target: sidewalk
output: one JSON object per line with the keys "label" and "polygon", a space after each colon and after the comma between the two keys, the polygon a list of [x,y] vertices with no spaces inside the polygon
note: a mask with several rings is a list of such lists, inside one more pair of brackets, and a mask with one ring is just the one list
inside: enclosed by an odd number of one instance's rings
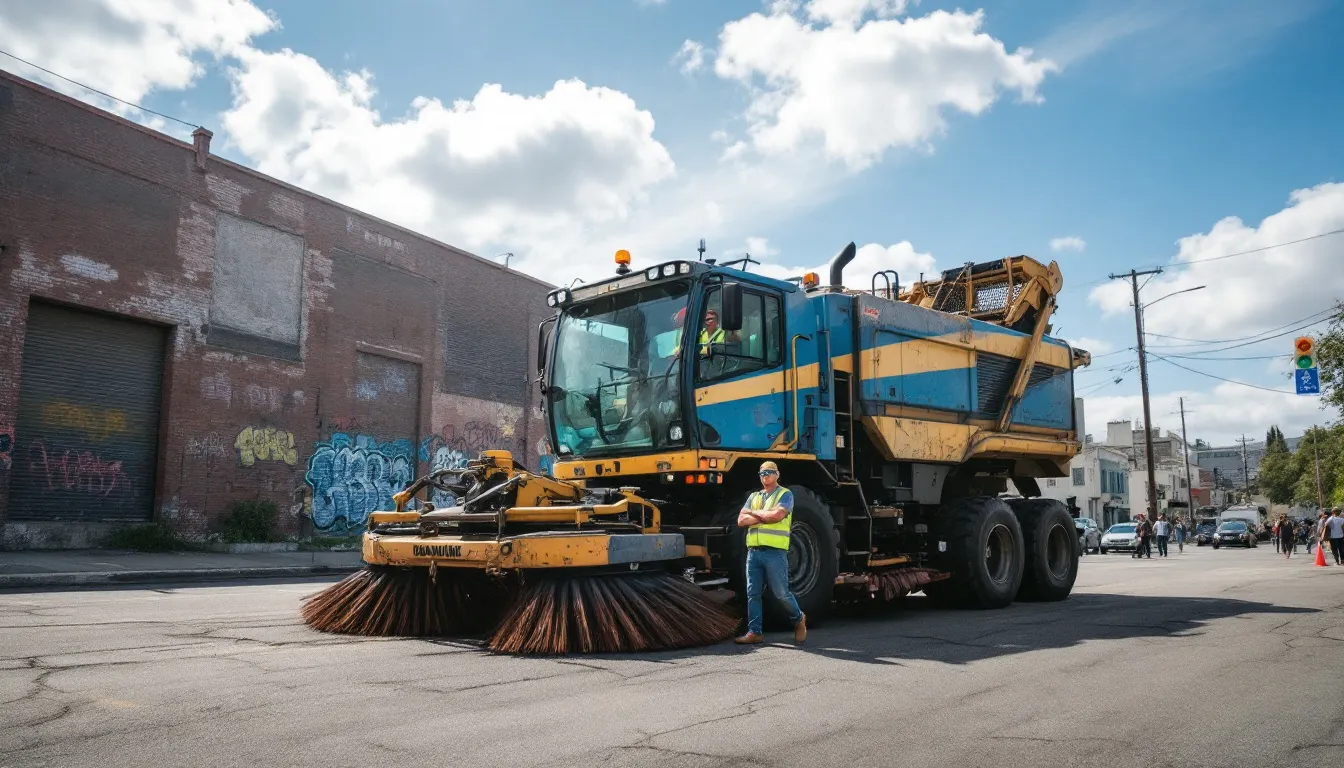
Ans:
{"label": "sidewalk", "polygon": [[362,554],[358,551],[281,552],[254,554],[235,554],[200,552],[147,553],[122,550],[36,550],[0,553],[0,588],[16,588],[255,578],[345,574],[363,567]]}

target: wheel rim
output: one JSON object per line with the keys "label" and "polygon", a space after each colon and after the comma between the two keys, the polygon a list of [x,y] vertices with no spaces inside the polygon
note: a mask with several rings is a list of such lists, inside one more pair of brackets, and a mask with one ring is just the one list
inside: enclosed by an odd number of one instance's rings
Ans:
{"label": "wheel rim", "polygon": [[985,550],[985,564],[989,579],[997,584],[1008,583],[1014,563],[1013,539],[1011,533],[1007,527],[1001,524],[995,526],[988,535]]}
{"label": "wheel rim", "polygon": [[1068,536],[1063,526],[1057,525],[1050,530],[1046,540],[1046,547],[1045,560],[1050,573],[1057,579],[1063,580],[1068,578],[1068,572],[1072,558],[1072,548]]}
{"label": "wheel rim", "polygon": [[790,590],[796,595],[808,593],[814,588],[819,577],[820,565],[820,539],[812,527],[804,523],[794,522],[791,527],[790,536],[790,546],[788,553]]}

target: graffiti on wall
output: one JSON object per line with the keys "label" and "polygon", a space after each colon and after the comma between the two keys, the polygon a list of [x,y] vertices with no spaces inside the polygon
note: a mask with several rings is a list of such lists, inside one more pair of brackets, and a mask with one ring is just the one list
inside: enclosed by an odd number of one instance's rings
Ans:
{"label": "graffiti on wall", "polygon": [[392,495],[413,482],[415,470],[415,446],[406,438],[381,443],[370,436],[335,433],[329,441],[316,443],[304,480],[312,489],[312,519],[315,528],[326,533],[343,534],[363,529],[372,510],[392,508]]}
{"label": "graffiti on wall", "polygon": [[216,432],[211,432],[202,436],[187,438],[186,453],[193,458],[200,460],[210,460],[223,458],[227,453],[226,443]]}
{"label": "graffiti on wall", "polygon": [[74,448],[62,449],[38,438],[28,446],[29,471],[36,477],[45,481],[45,487],[48,492],[68,491],[85,493],[92,496],[105,498],[135,494],[130,479],[123,470],[121,461],[107,461],[93,451]]}
{"label": "graffiti on wall", "polygon": [[113,436],[127,433],[127,414],[121,409],[109,409],[85,406],[59,401],[44,403],[41,410],[43,423],[48,427],[71,430],[80,432],[93,441],[102,442]]}
{"label": "graffiti on wall", "polygon": [[[429,464],[431,471],[462,468],[484,450],[513,448],[514,430],[510,425],[502,426],[481,421],[469,421],[460,427],[446,424],[439,432],[422,440],[419,447],[419,458]],[[434,488],[429,499],[438,507],[452,506],[457,503],[453,494]]]}
{"label": "graffiti on wall", "polygon": [[12,426],[0,427],[0,468],[8,470],[12,465],[12,452],[13,446],[14,430]]}
{"label": "graffiti on wall", "polygon": [[296,464],[297,454],[294,442],[294,435],[290,432],[269,427],[245,427],[239,433],[234,444],[240,464],[245,467],[252,467],[259,461],[276,461],[292,466]]}

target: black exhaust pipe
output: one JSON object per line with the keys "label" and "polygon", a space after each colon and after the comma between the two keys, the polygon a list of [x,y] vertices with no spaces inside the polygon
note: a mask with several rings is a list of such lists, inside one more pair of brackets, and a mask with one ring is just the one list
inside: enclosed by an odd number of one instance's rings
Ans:
{"label": "black exhaust pipe", "polygon": [[830,287],[839,289],[843,287],[843,269],[855,258],[857,249],[855,243],[851,242],[839,253],[835,256],[831,262],[830,269]]}

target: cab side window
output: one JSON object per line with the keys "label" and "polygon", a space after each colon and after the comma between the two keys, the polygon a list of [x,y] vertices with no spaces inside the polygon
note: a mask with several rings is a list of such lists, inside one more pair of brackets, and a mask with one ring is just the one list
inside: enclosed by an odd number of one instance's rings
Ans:
{"label": "cab side window", "polygon": [[715,381],[778,366],[783,357],[781,305],[777,295],[751,291],[743,291],[743,321],[741,329],[733,332],[725,331],[718,326],[719,289],[712,289],[707,296],[705,315],[701,320],[698,339],[696,379],[700,382]]}

